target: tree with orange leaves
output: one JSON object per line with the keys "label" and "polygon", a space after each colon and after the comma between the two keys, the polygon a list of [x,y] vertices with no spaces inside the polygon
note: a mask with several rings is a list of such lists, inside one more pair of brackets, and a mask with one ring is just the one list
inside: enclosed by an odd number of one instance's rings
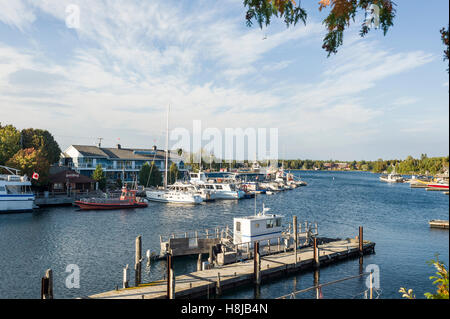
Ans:
{"label": "tree with orange leaves", "polygon": [[[351,22],[355,20],[356,15],[361,11],[366,12],[374,5],[379,8],[379,24],[385,36],[390,27],[392,26],[396,11],[394,2],[391,0],[319,0],[319,11],[329,9],[329,13],[323,22],[327,28],[328,32],[323,41],[323,48],[327,51],[329,56],[333,53],[337,53],[337,48],[343,44],[343,33],[345,29],[349,27]],[[270,24],[272,17],[284,18],[284,21],[288,27],[292,25],[295,26],[301,20],[306,26],[307,13],[301,6],[300,0],[298,4],[293,0],[244,0],[244,5],[247,9],[246,17],[247,25],[250,27],[255,19],[261,28]],[[360,35],[364,37],[370,30],[370,24],[364,23],[361,27]]]}

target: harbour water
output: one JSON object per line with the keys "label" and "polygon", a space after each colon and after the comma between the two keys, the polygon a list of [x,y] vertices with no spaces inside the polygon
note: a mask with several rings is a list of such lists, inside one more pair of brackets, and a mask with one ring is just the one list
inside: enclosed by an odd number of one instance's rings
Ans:
{"label": "harbour water", "polygon": [[[142,234],[143,251],[159,252],[159,235],[232,225],[233,217],[254,214],[255,199],[237,201],[219,201],[193,206],[172,205],[152,202],[144,209],[116,211],[81,211],[74,207],[63,207],[43,209],[27,214],[0,215],[0,298],[39,298],[40,279],[48,268],[54,269],[54,298],[75,298],[114,289],[116,285],[121,286],[123,268],[127,263],[133,270],[135,237]],[[449,245],[449,230],[430,229],[428,221],[432,219],[449,219],[449,197],[439,192],[428,192],[422,189],[411,189],[408,184],[390,184],[380,182],[377,174],[358,172],[315,171],[317,172],[294,172],[307,182],[308,186],[272,195],[258,195],[256,200],[259,210],[263,203],[273,211],[284,215],[286,223],[292,221],[292,216],[297,215],[299,220],[318,222],[320,236],[346,238],[358,235],[358,226],[364,226],[364,238],[376,242],[375,254],[364,257],[364,268],[370,264],[378,265],[380,272],[380,298],[400,298],[399,287],[413,288],[417,298],[424,298],[423,293],[434,291],[432,282],[427,278],[435,273],[435,269],[426,263],[438,253],[440,259],[448,265]],[[262,284],[258,298],[275,298],[313,285],[313,271]],[[322,288],[323,298],[360,298],[362,292],[366,289],[365,278],[348,281]],[[360,265],[357,259],[345,261],[320,269],[320,282],[324,283],[359,274]],[[143,282],[162,279],[166,262],[160,261],[143,268]],[[175,258],[175,270],[176,274],[187,273],[196,269],[196,257]],[[74,263],[80,268],[80,287],[69,289],[65,284],[68,274],[65,267]],[[255,298],[254,287],[243,287],[226,293],[221,298]],[[297,295],[297,298],[315,298],[315,291]]]}

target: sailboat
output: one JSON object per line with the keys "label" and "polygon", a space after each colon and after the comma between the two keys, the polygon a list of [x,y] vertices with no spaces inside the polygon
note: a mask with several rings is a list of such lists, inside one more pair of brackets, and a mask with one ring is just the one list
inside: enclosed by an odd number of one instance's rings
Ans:
{"label": "sailboat", "polygon": [[168,145],[169,123],[169,113],[170,105],[167,114],[167,121],[166,142],[165,161],[164,184],[164,189],[146,189],[146,198],[150,201],[162,202],[167,203],[190,204],[199,204],[203,202],[201,195],[197,193],[195,189],[192,189],[188,187],[181,187],[181,185],[176,183],[176,184],[168,186],[167,178],[168,166],[168,152],[169,154]]}

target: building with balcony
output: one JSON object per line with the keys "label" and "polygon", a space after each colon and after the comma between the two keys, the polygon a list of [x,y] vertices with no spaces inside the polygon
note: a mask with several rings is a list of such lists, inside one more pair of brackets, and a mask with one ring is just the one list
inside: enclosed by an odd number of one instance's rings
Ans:
{"label": "building with balcony", "polygon": [[[119,179],[125,182],[134,182],[137,178],[140,170],[144,164],[154,162],[162,173],[165,171],[165,150],[158,150],[155,145],[152,149],[146,149],[124,148],[119,144],[114,148],[107,148],[99,146],[75,145],[71,145],[61,154],[60,165],[67,166],[79,173],[86,176],[91,177],[96,167],[100,164],[106,176],[108,182],[114,182]],[[170,152],[169,156],[168,167],[174,162],[180,171],[186,171],[183,160],[179,155]]]}

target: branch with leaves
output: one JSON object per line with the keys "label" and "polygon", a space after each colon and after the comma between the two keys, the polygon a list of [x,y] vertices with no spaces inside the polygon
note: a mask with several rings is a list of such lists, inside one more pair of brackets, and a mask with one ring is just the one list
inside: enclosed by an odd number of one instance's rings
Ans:
{"label": "branch with leaves", "polygon": [[[377,13],[377,23],[385,35],[393,24],[396,11],[394,2],[390,0],[322,0],[318,2],[319,6],[319,11],[329,9],[329,15],[322,21],[328,32],[324,38],[322,48],[328,52],[328,57],[332,53],[336,54],[338,49],[343,43],[343,34],[345,29],[349,27],[351,22],[355,22],[356,15],[361,11],[368,12],[376,7]],[[252,26],[254,19],[261,27],[270,25],[272,17],[283,18],[287,27],[294,26],[301,20],[306,26],[307,13],[305,9],[301,7],[301,2],[297,3],[293,0],[244,0],[244,5],[247,9],[246,18],[247,26]],[[362,38],[370,31],[372,23],[365,23],[361,27],[360,34]]]}

